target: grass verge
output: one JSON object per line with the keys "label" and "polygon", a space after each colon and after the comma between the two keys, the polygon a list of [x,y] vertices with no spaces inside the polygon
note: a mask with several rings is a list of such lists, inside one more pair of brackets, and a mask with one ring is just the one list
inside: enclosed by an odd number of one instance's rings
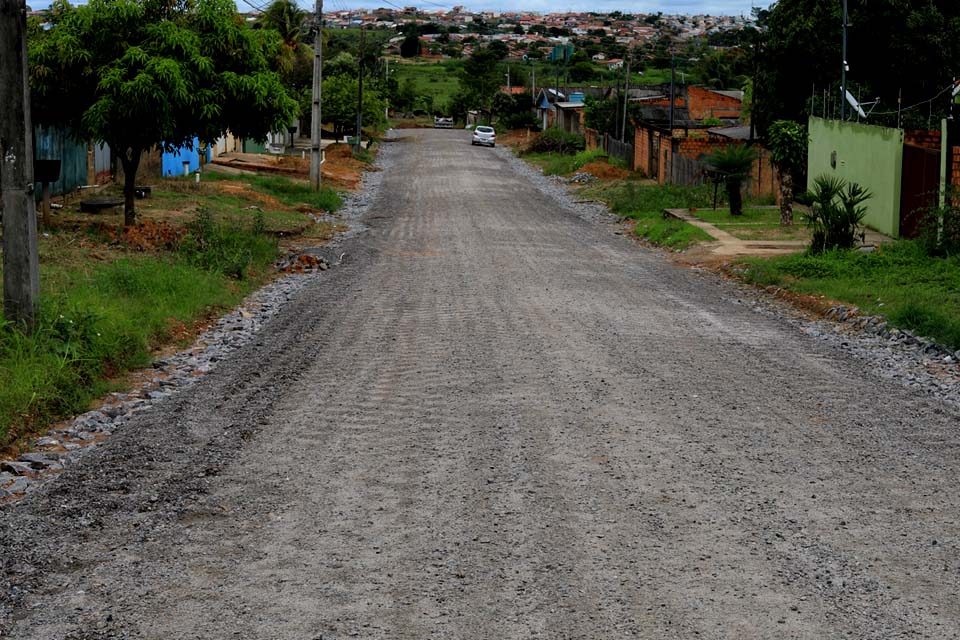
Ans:
{"label": "grass verge", "polygon": [[708,209],[698,209],[690,211],[691,215],[710,223],[740,239],[747,240],[809,240],[813,233],[801,211],[794,210],[793,226],[786,227],[780,226],[780,213],[778,208],[763,207],[744,208],[742,215],[733,217],[728,208]]}
{"label": "grass verge", "polygon": [[930,338],[953,349],[960,349],[960,257],[938,258],[927,256],[916,242],[906,240],[882,246],[875,252],[835,251],[819,255],[797,255],[765,259],[745,259],[740,264],[743,270],[741,276],[750,282],[766,286],[773,285],[800,293],[821,296],[858,307],[866,313],[884,316],[893,325]]}
{"label": "grass verge", "polygon": [[330,189],[315,194],[307,186],[281,176],[241,176],[236,179],[249,184],[234,193],[224,193],[210,184],[200,189],[166,183],[144,205],[143,223],[125,230],[105,215],[91,216],[77,213],[72,205],[61,210],[57,226],[44,230],[39,245],[42,303],[36,328],[29,336],[0,319],[0,448],[6,447],[62,418],[88,410],[91,401],[122,383],[116,381],[127,371],[148,364],[156,347],[190,338],[193,328],[235,305],[247,294],[274,276],[271,264],[278,254],[278,232],[305,228],[304,237],[332,230],[333,224],[318,225],[291,207],[304,203],[318,209],[336,210],[341,204],[340,195]]}
{"label": "grass verge", "polygon": [[680,220],[664,218],[663,211],[667,208],[694,208],[706,206],[712,196],[711,188],[704,186],[685,187],[673,185],[639,184],[628,181],[620,184],[605,194],[605,198],[613,212],[637,221],[634,230],[636,235],[649,241],[676,250],[683,250],[696,243],[713,240],[711,236],[701,229]]}

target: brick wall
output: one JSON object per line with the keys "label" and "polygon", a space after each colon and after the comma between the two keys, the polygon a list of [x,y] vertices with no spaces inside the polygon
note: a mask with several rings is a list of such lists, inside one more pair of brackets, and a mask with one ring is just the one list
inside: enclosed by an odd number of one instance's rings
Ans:
{"label": "brick wall", "polygon": [[594,129],[586,128],[584,133],[586,149],[589,150],[593,150],[599,148],[601,139],[599,133]]}
{"label": "brick wall", "polygon": [[[647,177],[656,175],[658,184],[665,184],[671,179],[670,170],[673,150],[670,137],[667,133],[651,128],[638,126],[635,133],[634,144],[634,166],[636,171]],[[754,162],[750,178],[745,187],[747,195],[758,198],[778,194],[779,184],[769,151],[755,144],[759,156]],[[675,137],[678,156],[699,161],[704,155],[733,144],[744,144],[718,136],[704,135],[690,138]],[[958,160],[956,179],[960,185],[960,147],[955,147]],[[652,143],[655,139],[659,144],[659,152],[657,157],[651,157]]]}
{"label": "brick wall", "polygon": [[953,188],[960,190],[960,146],[953,146],[950,150],[952,157],[952,170],[950,178],[950,183]]}
{"label": "brick wall", "polygon": [[689,102],[689,111],[691,119],[700,120],[708,118],[739,118],[742,107],[742,101],[732,97],[724,95],[696,86],[687,86],[687,95]]}
{"label": "brick wall", "polygon": [[941,146],[941,132],[934,130],[906,130],[904,133],[904,143],[928,149],[940,150]]}

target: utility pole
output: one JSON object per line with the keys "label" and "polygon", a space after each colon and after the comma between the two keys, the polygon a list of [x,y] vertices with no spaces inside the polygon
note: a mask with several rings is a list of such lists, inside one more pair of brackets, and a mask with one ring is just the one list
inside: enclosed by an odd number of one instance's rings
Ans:
{"label": "utility pole", "polygon": [[508,64],[507,68],[507,72],[506,76],[507,80],[507,84],[508,92],[511,92],[511,87],[510,68]]}
{"label": "utility pole", "polygon": [[310,168],[311,188],[316,191],[320,190],[321,184],[321,171],[322,151],[321,128],[322,42],[322,22],[323,0],[316,0],[314,17],[315,27],[314,55],[312,89],[311,134],[311,157]]}
{"label": "utility pole", "polygon": [[843,0],[843,14],[842,37],[842,63],[841,86],[841,99],[840,103],[841,113],[841,121],[845,121],[846,91],[846,73],[848,68],[847,55],[847,37],[848,15],[848,5],[847,0]]}
{"label": "utility pole", "polygon": [[3,305],[5,318],[29,331],[34,328],[39,300],[39,283],[36,211],[34,195],[32,134],[27,77],[26,26],[26,5],[24,0],[0,0],[0,105],[4,105],[0,113],[0,194],[3,218]]}
{"label": "utility pole", "polygon": [[670,110],[669,114],[670,126],[670,137],[673,138],[674,118],[675,110],[674,112],[675,94],[675,54],[671,47],[671,73],[670,96]]}
{"label": "utility pole", "polygon": [[629,97],[630,64],[630,58],[628,53],[626,64],[626,71],[624,87],[623,121],[622,122],[620,138],[621,142],[625,142],[625,134],[627,114],[627,105]]}
{"label": "utility pole", "polygon": [[361,25],[359,50],[358,71],[359,75],[358,82],[358,105],[356,121],[356,143],[355,152],[358,154],[361,148],[362,124],[363,96],[363,65],[364,47],[365,25]]}

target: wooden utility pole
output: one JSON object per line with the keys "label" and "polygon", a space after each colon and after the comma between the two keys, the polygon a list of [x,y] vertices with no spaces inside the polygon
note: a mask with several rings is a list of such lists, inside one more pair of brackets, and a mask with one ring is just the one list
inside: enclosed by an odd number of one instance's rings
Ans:
{"label": "wooden utility pole", "polygon": [[623,116],[620,134],[620,138],[621,142],[625,142],[625,134],[627,115],[627,105],[629,98],[630,72],[630,60],[629,53],[626,62],[626,70],[624,86],[624,95]]}
{"label": "wooden utility pole", "polygon": [[363,66],[365,25],[361,25],[359,49],[358,70],[358,104],[356,120],[356,129],[355,152],[359,153],[361,149],[362,127],[363,93],[363,81],[364,71]]}
{"label": "wooden utility pole", "polygon": [[319,190],[321,186],[321,167],[322,155],[321,122],[322,46],[322,22],[323,0],[316,0],[314,21],[315,21],[314,61],[313,66],[312,95],[311,130],[311,156],[310,169],[311,185],[314,190]]}
{"label": "wooden utility pole", "polygon": [[0,196],[2,200],[3,230],[3,305],[5,318],[29,330],[34,327],[39,299],[37,228],[33,175],[32,127],[29,108],[29,91],[27,82],[26,27],[26,6],[24,0],[0,0],[0,123]]}

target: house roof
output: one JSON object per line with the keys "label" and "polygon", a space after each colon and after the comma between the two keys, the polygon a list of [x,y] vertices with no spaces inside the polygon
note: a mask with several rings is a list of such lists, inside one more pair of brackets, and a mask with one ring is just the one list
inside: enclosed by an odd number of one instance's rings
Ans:
{"label": "house roof", "polygon": [[744,97],[744,92],[741,90],[711,90],[715,93],[742,101]]}
{"label": "house roof", "polygon": [[750,125],[737,125],[739,126],[720,127],[716,127],[708,129],[708,133],[734,140],[750,140]]}

